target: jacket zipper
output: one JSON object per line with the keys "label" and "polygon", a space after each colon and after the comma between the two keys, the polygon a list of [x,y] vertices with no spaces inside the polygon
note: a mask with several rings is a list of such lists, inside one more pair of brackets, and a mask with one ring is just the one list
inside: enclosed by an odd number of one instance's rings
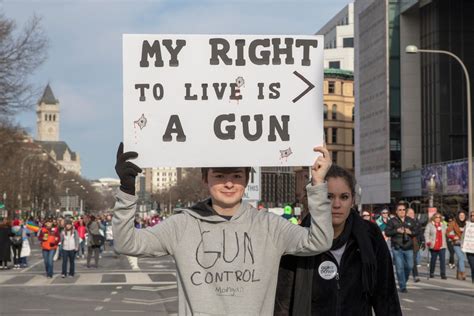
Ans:
{"label": "jacket zipper", "polygon": [[345,249],[341,257],[341,265],[339,265],[333,254],[329,251],[327,252],[329,256],[333,259],[333,263],[335,263],[337,268],[337,272],[335,277],[336,281],[337,290],[336,299],[336,311],[335,315],[337,316],[341,315],[341,307],[339,302],[340,300],[340,289],[341,291],[340,282],[340,276],[339,272],[340,270],[340,266],[342,266],[344,259],[345,256],[348,251],[349,247],[351,247],[353,242],[349,239],[345,246]]}

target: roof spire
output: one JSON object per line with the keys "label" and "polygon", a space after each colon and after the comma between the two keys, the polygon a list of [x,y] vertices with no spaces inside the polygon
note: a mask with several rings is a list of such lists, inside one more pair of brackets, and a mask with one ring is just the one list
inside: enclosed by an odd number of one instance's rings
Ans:
{"label": "roof spire", "polygon": [[58,101],[55,97],[49,84],[50,83],[48,83],[45,89],[42,97],[39,102],[39,103],[52,104],[57,104],[58,102]]}

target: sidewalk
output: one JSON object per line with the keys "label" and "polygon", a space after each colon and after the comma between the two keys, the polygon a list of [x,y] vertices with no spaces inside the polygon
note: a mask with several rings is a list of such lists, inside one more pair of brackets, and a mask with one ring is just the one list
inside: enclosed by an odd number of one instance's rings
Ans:
{"label": "sidewalk", "polygon": [[[448,280],[453,280],[462,283],[468,283],[472,284],[471,273],[471,269],[466,259],[465,263],[465,269],[466,279],[465,281],[456,279],[456,274],[457,270],[456,268],[452,269],[449,268],[448,261],[449,257],[449,253],[447,251],[446,258],[446,275],[448,278]],[[429,270],[428,265],[428,251],[426,250],[422,252],[421,263],[421,267],[418,267],[419,277],[421,279],[427,279]],[[438,258],[436,263],[435,272],[435,279],[441,280],[440,273],[440,263]],[[455,262],[457,262],[457,256]],[[413,278],[412,274],[410,277]]]}

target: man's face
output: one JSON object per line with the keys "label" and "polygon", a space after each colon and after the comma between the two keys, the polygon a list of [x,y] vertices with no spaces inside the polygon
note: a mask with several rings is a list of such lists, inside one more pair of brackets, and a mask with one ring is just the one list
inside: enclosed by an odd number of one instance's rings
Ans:
{"label": "man's face", "polygon": [[397,212],[396,210],[398,217],[403,218],[406,216],[406,207],[403,205],[398,205],[397,208]]}
{"label": "man's face", "polygon": [[381,213],[382,217],[386,219],[387,217],[388,219],[389,213],[387,210],[383,210]]}
{"label": "man's face", "polygon": [[244,193],[245,188],[247,184],[247,177],[245,173],[245,168],[233,168],[229,170],[221,169],[214,169],[210,168],[207,177],[207,185],[214,205],[224,208],[232,208],[239,205]]}

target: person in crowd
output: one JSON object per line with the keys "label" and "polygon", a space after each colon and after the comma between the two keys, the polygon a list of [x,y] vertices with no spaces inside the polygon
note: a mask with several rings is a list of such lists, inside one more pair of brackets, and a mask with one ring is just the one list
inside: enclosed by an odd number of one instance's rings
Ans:
{"label": "person in crowd", "polygon": [[88,238],[87,242],[88,246],[87,253],[87,268],[90,268],[92,266],[90,264],[92,256],[94,257],[94,261],[95,263],[94,268],[98,268],[100,252],[100,247],[104,244],[104,239],[100,231],[102,229],[101,225],[94,215],[91,215],[87,224],[87,230]]}
{"label": "person in crowd", "polygon": [[47,218],[45,221],[43,226],[40,231],[38,238],[41,242],[42,254],[44,262],[46,274],[46,278],[52,278],[54,271],[54,262],[53,258],[58,247],[58,244],[60,240],[60,236],[59,231],[57,227],[53,227],[53,221],[51,218]]}
{"label": "person in crowd", "polygon": [[0,269],[3,270],[8,269],[8,262],[11,261],[11,241],[10,236],[11,238],[12,234],[10,223],[7,218],[0,218]]}
{"label": "person in crowd", "polygon": [[24,230],[24,234],[23,238],[22,247],[20,254],[20,268],[26,268],[28,265],[28,257],[29,257],[31,253],[30,240],[31,235],[34,235],[34,231],[31,231],[22,219],[20,219],[20,224],[23,230]]}
{"label": "person in crowd", "polygon": [[[332,212],[332,225],[334,232],[334,237],[331,249],[321,254],[309,257],[283,256],[280,265],[274,315],[372,315],[372,310],[377,315],[402,315],[398,297],[390,252],[380,231],[376,224],[362,219],[354,208],[355,180],[351,173],[339,166],[333,164],[326,175],[328,190],[328,196],[331,202]],[[308,226],[312,218],[304,214],[302,226]]]}
{"label": "person in crowd", "polygon": [[457,271],[456,278],[459,280],[466,280],[465,269],[465,255],[461,247],[461,242],[466,223],[467,217],[466,212],[462,210],[458,212],[458,213],[455,219],[449,223],[448,227],[446,232],[448,237],[452,243],[455,253],[457,257]]}
{"label": "person in crowd", "polygon": [[429,250],[431,258],[429,267],[430,269],[430,278],[434,278],[434,274],[436,265],[437,258],[439,257],[440,265],[440,274],[442,279],[447,279],[446,274],[445,254],[447,245],[446,242],[446,232],[447,228],[446,223],[442,221],[442,217],[441,213],[436,212],[432,217],[426,227],[424,235],[426,244]]}
{"label": "person in crowd", "polygon": [[144,223],[141,218],[137,215],[136,217],[135,215],[134,222],[134,226],[136,229],[140,229],[145,228],[145,227]]}
{"label": "person in crowd", "polygon": [[81,215],[78,220],[75,223],[75,228],[78,234],[79,238],[79,249],[77,253],[77,258],[81,258],[84,259],[85,257],[85,253],[86,233],[86,226],[83,215],[82,217]]}
{"label": "person in crowd", "polygon": [[[65,225],[65,218],[61,216],[57,219],[56,224],[54,227],[58,230],[59,235],[61,234],[64,229]],[[61,260],[62,258],[62,246],[61,242],[59,242],[57,251],[56,251],[53,259],[54,261]]]}
{"label": "person in crowd", "polygon": [[11,246],[14,258],[13,260],[14,264],[14,269],[20,269],[20,260],[23,241],[26,237],[26,233],[21,224],[21,221],[18,219],[16,219],[12,222],[12,226],[11,230],[12,234],[11,241]]}
{"label": "person in crowd", "polygon": [[307,186],[310,212],[312,220],[309,228],[300,227],[270,212],[260,212],[242,199],[250,177],[250,167],[220,168],[201,168],[203,182],[208,188],[211,197],[189,208],[178,209],[176,214],[169,217],[158,225],[144,229],[135,229],[133,222],[138,198],[135,194],[135,179],[141,169],[128,160],[139,156],[136,152],[123,153],[123,144],[120,144],[117,154],[116,170],[120,180],[120,189],[117,193],[113,220],[114,242],[115,249],[120,253],[138,256],[159,256],[172,255],[176,262],[179,286],[179,314],[234,315],[268,315],[273,313],[277,278],[276,271],[282,254],[315,255],[329,249],[333,238],[333,230],[331,223],[330,202],[327,197],[327,186],[325,176],[331,164],[331,159],[326,147],[317,147],[313,149],[321,154],[312,167],[312,183]]}
{"label": "person in crowd", "polygon": [[385,208],[380,212],[380,216],[377,218],[376,223],[380,229],[389,249],[391,249],[390,238],[385,234],[385,230],[389,220],[390,220],[389,215],[389,209],[387,208]]}
{"label": "person in crowd", "polygon": [[[76,253],[79,249],[80,242],[79,241],[79,234],[75,229],[72,220],[66,218],[64,230],[60,234],[61,238],[60,239],[62,246],[63,255],[62,256],[62,278],[65,278],[67,276],[74,277],[75,271],[75,261]],[[69,275],[67,272],[67,266],[69,260]]]}
{"label": "person in crowd", "polygon": [[109,247],[113,250],[114,241],[112,227],[112,216],[109,214],[107,214],[104,221],[103,220],[103,225],[104,229],[103,229],[106,242],[107,242]]}
{"label": "person in crowd", "polygon": [[387,236],[391,238],[392,253],[394,258],[398,282],[399,284],[400,292],[407,293],[406,283],[413,268],[414,261],[413,256],[413,236],[418,235],[416,223],[410,218],[406,216],[407,207],[405,202],[399,202],[396,207],[396,217],[389,220],[385,232]]}
{"label": "person in crowd", "polygon": [[[449,237],[447,240],[446,238],[446,248],[448,249],[449,253],[449,259],[448,264],[450,269],[454,269],[456,267],[455,260],[455,252],[452,241]],[[444,217],[443,223],[448,227],[455,221],[454,216],[451,215],[453,214],[448,214],[448,215]]]}
{"label": "person in crowd", "polygon": [[414,281],[415,283],[420,282],[418,270],[418,266],[420,262],[421,258],[420,246],[423,242],[421,225],[416,217],[415,212],[413,208],[408,208],[407,211],[407,217],[411,218],[415,223],[416,227],[415,232],[416,230],[417,234],[413,236],[413,260],[414,258],[413,267],[413,271],[412,269]]}
{"label": "person in crowd", "polygon": [[293,208],[292,209],[291,205],[287,205],[283,208],[284,212],[282,216],[282,217],[294,224],[298,224],[298,220],[297,219],[294,215]]}
{"label": "person in crowd", "polygon": [[37,241],[37,237],[36,233],[40,230],[39,229],[38,221],[34,219],[34,218],[30,216],[27,220],[25,224],[25,227],[27,227],[28,231],[27,233],[29,241],[30,246],[34,246],[35,244],[35,238]]}
{"label": "person in crowd", "polygon": [[161,221],[160,217],[157,215],[155,215],[151,217],[148,224],[149,227],[153,227],[155,225],[159,224]]}
{"label": "person in crowd", "polygon": [[362,219],[368,221],[372,221],[371,213],[368,211],[363,211],[361,215]]}
{"label": "person in crowd", "polygon": [[[470,252],[471,251],[466,251],[466,256],[468,260],[470,266],[471,272],[471,278],[473,285],[474,283],[474,251]],[[467,228],[472,225],[474,226],[474,212],[471,212],[470,215],[470,220],[466,222],[465,231],[466,231]],[[464,242],[465,233],[463,235],[463,241],[461,242]]]}

